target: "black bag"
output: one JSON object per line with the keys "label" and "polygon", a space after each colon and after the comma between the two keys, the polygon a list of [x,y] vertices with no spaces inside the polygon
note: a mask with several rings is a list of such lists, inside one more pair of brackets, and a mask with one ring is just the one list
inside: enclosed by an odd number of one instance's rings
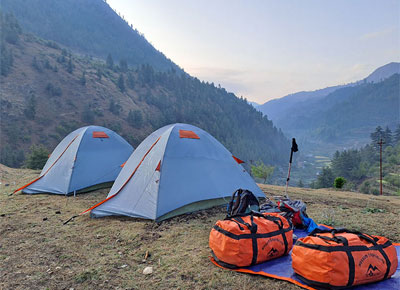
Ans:
{"label": "black bag", "polygon": [[259,202],[257,198],[251,191],[242,189],[237,189],[233,194],[231,200],[228,205],[227,210],[227,217],[238,215],[248,214],[253,211],[259,212]]}

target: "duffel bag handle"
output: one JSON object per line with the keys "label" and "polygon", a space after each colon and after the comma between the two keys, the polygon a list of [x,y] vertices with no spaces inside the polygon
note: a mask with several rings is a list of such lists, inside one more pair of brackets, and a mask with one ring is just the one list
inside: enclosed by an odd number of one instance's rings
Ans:
{"label": "duffel bag handle", "polygon": [[[283,222],[280,218],[273,216],[265,215],[261,213],[253,211],[251,211],[250,214],[237,214],[233,216],[228,216],[228,217],[224,219],[227,220],[233,219],[239,217],[239,218],[247,216],[251,215],[251,219],[253,225],[253,216],[261,217],[273,222],[277,225],[279,229],[283,229],[284,227]],[[241,223],[244,224],[246,223]],[[238,221],[237,219],[236,221]]]}
{"label": "duffel bag handle", "polygon": [[[316,228],[308,235],[310,236],[314,236],[328,240],[332,240],[343,243],[343,240],[336,236],[335,234],[338,233],[349,233],[354,234],[363,239],[371,243],[375,246],[377,245],[377,239],[365,234],[358,231],[350,230],[349,230],[345,228],[335,229],[336,228],[330,229],[322,229]],[[333,235],[333,239],[331,239],[328,237],[326,237],[318,235],[320,233],[330,233]]]}
{"label": "duffel bag handle", "polygon": [[[251,232],[252,233],[256,233],[258,228],[257,224],[255,222],[254,224],[254,219],[252,214],[250,214],[251,225],[247,223],[242,219],[240,215],[236,215],[235,217],[231,217],[230,220],[232,220],[238,223],[245,225]],[[247,216],[246,214],[245,216]]]}

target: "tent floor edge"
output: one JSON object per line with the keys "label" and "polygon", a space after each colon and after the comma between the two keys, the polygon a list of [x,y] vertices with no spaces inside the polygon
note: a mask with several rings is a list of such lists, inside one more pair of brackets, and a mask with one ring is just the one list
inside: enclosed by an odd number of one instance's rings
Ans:
{"label": "tent floor edge", "polygon": [[230,197],[228,196],[224,198],[222,198],[203,200],[199,201],[185,205],[179,208],[169,212],[155,219],[156,222],[160,222],[170,218],[186,214],[190,214],[206,209],[210,209],[210,208],[222,206],[227,204]]}

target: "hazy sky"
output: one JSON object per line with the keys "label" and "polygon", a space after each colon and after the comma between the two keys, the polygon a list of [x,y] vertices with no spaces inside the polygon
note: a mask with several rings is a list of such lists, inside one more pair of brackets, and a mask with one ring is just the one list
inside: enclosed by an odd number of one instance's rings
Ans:
{"label": "hazy sky", "polygon": [[260,0],[107,0],[109,4],[137,29],[159,50],[193,76],[222,86],[238,95],[259,103],[302,90],[311,90],[354,81],[364,78],[376,68],[389,62],[400,60],[400,0],[339,0],[331,1],[309,0],[288,1],[276,0],[272,1]]}

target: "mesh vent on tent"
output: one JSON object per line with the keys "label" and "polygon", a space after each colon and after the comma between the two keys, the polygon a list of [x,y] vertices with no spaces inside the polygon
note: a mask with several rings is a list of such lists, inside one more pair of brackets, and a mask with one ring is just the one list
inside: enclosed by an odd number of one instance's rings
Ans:
{"label": "mesh vent on tent", "polygon": [[93,131],[92,136],[94,138],[109,138],[109,137],[105,132],[101,131]]}
{"label": "mesh vent on tent", "polygon": [[180,139],[181,138],[185,138],[196,139],[200,139],[198,135],[194,132],[189,130],[179,130]]}

